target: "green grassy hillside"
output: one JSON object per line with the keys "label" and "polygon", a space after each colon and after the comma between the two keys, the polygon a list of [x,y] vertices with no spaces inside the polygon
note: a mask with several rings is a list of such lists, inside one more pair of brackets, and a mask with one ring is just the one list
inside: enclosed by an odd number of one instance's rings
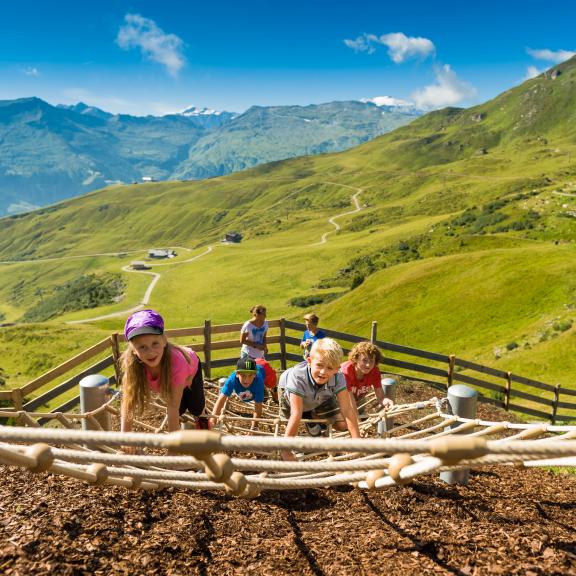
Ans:
{"label": "green grassy hillside", "polygon": [[[378,321],[378,338],[446,354],[453,354],[507,370],[525,372],[532,377],[569,386],[573,385],[573,355],[576,351],[576,330],[572,328],[562,331],[553,328],[562,321],[569,323],[576,320],[576,246],[572,245],[530,244],[524,247],[459,254],[407,263],[376,273],[353,291],[334,302],[317,309],[327,325],[338,325],[350,333],[367,333],[367,317]],[[516,343],[518,347],[507,351],[510,343]]]}
{"label": "green grassy hillside", "polygon": [[[568,360],[574,348],[575,293],[576,143],[574,125],[576,103],[571,97],[576,71],[575,59],[558,66],[559,76],[540,76],[480,106],[467,110],[448,109],[431,113],[389,134],[347,152],[272,163],[236,175],[197,182],[175,182],[109,188],[35,212],[0,220],[0,313],[4,322],[16,322],[44,295],[81,274],[117,273],[132,260],[145,259],[148,247],[177,246],[178,258],[151,270],[162,275],[149,303],[164,313],[170,326],[199,325],[207,317],[217,324],[245,320],[248,308],[259,301],[268,305],[270,317],[299,318],[304,310],[290,305],[290,299],[328,293],[339,298],[318,306],[323,323],[333,328],[367,334],[371,320],[379,321],[380,338],[472,359],[554,383],[573,386],[576,370]],[[140,303],[151,276],[121,272],[126,288],[122,299],[98,308],[65,313],[50,325],[115,313],[121,316],[91,322],[96,341],[104,330],[120,330],[124,311]],[[69,344],[70,334],[54,330],[50,342],[57,352]],[[240,245],[221,245],[220,237],[233,229],[245,235]],[[341,228],[336,231],[329,218],[350,212],[336,220]],[[355,193],[361,208],[353,213]],[[330,232],[326,243],[320,244],[323,233]]]}

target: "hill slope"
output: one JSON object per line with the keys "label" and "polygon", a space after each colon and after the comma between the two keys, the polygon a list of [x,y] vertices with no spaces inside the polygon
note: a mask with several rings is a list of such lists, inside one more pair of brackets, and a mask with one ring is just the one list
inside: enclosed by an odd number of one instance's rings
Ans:
{"label": "hill slope", "polygon": [[[367,334],[370,321],[379,320],[382,338],[493,363],[549,381],[572,385],[576,371],[562,351],[574,351],[575,290],[573,265],[576,236],[576,170],[571,160],[576,151],[573,120],[576,103],[569,98],[576,75],[575,59],[558,67],[554,78],[549,74],[527,82],[474,109],[438,111],[350,151],[267,164],[232,176],[202,181],[113,187],[26,215],[0,219],[0,256],[5,260],[21,260],[0,268],[0,313],[15,321],[38,300],[37,285],[53,290],[78,272],[116,272],[132,259],[144,258],[146,248],[164,245],[185,246],[199,256],[209,244],[213,251],[190,261],[180,248],[177,260],[158,270],[163,275],[149,303],[165,312],[170,325],[198,325],[207,317],[218,323],[241,321],[255,302],[266,302],[271,316],[299,317],[302,311],[290,304],[291,298],[330,295],[338,298],[317,308],[323,321],[333,327]],[[121,312],[139,302],[149,278],[125,273],[127,288],[124,300],[105,306],[99,313]],[[223,232],[238,229],[245,236],[240,246],[219,245]],[[122,317],[95,322],[99,329],[120,330]],[[321,244],[323,233],[334,229],[327,219],[350,211],[336,221],[341,228]],[[94,317],[94,311],[80,311],[61,317],[65,321]],[[361,210],[351,213],[351,196],[357,194]],[[63,260],[27,263],[23,260],[56,257]],[[563,115],[546,112],[563,106]],[[95,255],[109,252],[122,252],[114,256]],[[86,253],[94,256],[69,260]],[[502,352],[496,361],[495,348]]]}

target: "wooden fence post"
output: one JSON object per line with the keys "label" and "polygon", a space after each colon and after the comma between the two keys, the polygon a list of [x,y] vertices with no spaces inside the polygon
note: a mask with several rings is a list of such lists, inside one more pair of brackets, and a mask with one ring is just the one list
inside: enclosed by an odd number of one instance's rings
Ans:
{"label": "wooden fence post", "polygon": [[122,375],[120,364],[119,336],[118,333],[113,333],[110,337],[111,346],[114,363],[114,368],[116,380],[116,385],[120,387]]}
{"label": "wooden fence post", "polygon": [[211,320],[205,320],[204,325],[204,375],[207,379],[211,377]]}
{"label": "wooden fence post", "polygon": [[449,363],[447,377],[447,389],[451,386],[452,386],[453,381],[454,369],[455,365],[456,357],[453,353],[449,357]]}
{"label": "wooden fence post", "polygon": [[551,423],[555,425],[557,415],[558,405],[560,393],[560,384],[556,384],[555,387],[554,394],[554,398],[552,406]]}
{"label": "wooden fence post", "polygon": [[372,344],[376,344],[375,343],[377,339],[377,321],[372,321],[371,329],[371,333],[370,340]]}
{"label": "wooden fence post", "polygon": [[504,399],[504,407],[506,411],[509,411],[510,398],[511,392],[511,372],[508,371],[506,374],[505,396]]}
{"label": "wooden fence post", "polygon": [[281,368],[284,372],[287,368],[286,351],[286,337],[285,318],[280,318],[280,338]]}
{"label": "wooden fence post", "polygon": [[15,388],[11,390],[12,397],[12,401],[14,406],[14,410],[17,411],[21,411],[23,408],[23,396],[21,388]]}

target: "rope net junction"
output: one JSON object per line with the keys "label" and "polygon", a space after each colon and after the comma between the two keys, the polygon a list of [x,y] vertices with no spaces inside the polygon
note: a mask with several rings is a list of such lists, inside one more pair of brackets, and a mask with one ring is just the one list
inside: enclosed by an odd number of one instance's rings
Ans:
{"label": "rope net junction", "polygon": [[[283,437],[286,420],[279,416],[277,404],[268,397],[255,431],[249,430],[254,420],[243,403],[230,397],[221,416],[213,417],[212,431],[186,429],[166,434],[165,406],[157,399],[149,405],[143,418],[135,422],[135,428],[142,431],[126,433],[106,431],[101,424],[103,416],[119,423],[119,392],[100,408],[83,414],[0,411],[0,418],[10,418],[20,426],[0,426],[0,463],[23,468],[34,473],[46,472],[70,477],[96,485],[116,485],[134,489],[151,489],[174,487],[198,490],[223,490],[232,495],[247,498],[255,497],[263,490],[306,489],[351,485],[363,490],[381,489],[408,483],[417,476],[496,465],[533,466],[576,466],[576,426],[498,422],[462,418],[451,414],[447,398],[393,406],[388,412],[374,407],[379,406],[372,393],[358,406],[363,412],[360,422],[361,439],[352,439],[347,432],[337,432],[326,422],[326,435],[320,438],[305,435],[289,438]],[[218,384],[206,380],[207,410],[212,407],[218,396]],[[298,461],[283,461],[278,453],[289,450],[295,453]],[[182,419],[184,429],[193,424],[193,419],[185,414]],[[133,447],[134,454],[125,453],[127,447]],[[324,420],[302,420],[303,424]]]}

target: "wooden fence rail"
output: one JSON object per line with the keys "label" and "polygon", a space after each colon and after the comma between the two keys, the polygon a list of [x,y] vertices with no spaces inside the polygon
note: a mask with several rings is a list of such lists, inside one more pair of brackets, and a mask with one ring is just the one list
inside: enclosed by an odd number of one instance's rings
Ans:
{"label": "wooden fence rail", "polygon": [[[370,340],[382,350],[383,357],[380,369],[384,372],[429,383],[438,388],[446,389],[454,383],[469,384],[478,390],[480,400],[510,410],[554,422],[576,420],[576,390],[549,384],[459,358],[454,355],[446,355],[384,341],[377,340],[377,323],[372,321],[369,338],[324,328],[326,335],[338,340],[346,353],[357,341]],[[32,411],[72,390],[84,376],[114,367],[113,381],[118,381],[120,376],[119,357],[121,336],[113,334],[22,387],[0,392],[0,401],[12,403],[8,409]],[[171,338],[188,339],[187,343],[202,357],[206,377],[210,378],[214,369],[235,366],[239,353],[239,334],[242,324],[212,325],[210,320],[206,320],[203,326],[167,330],[166,335]],[[300,344],[305,325],[285,319],[269,321],[270,330],[267,340],[271,350],[266,358],[272,362],[279,362],[281,370],[285,370],[289,363],[302,361]],[[52,411],[69,410],[80,402],[77,396],[67,400]],[[68,374],[99,355],[108,350],[110,355],[75,373]],[[43,393],[31,398],[29,397],[41,388],[45,389]],[[225,351],[233,351],[232,355],[225,356]],[[48,383],[55,385],[46,390]]]}

